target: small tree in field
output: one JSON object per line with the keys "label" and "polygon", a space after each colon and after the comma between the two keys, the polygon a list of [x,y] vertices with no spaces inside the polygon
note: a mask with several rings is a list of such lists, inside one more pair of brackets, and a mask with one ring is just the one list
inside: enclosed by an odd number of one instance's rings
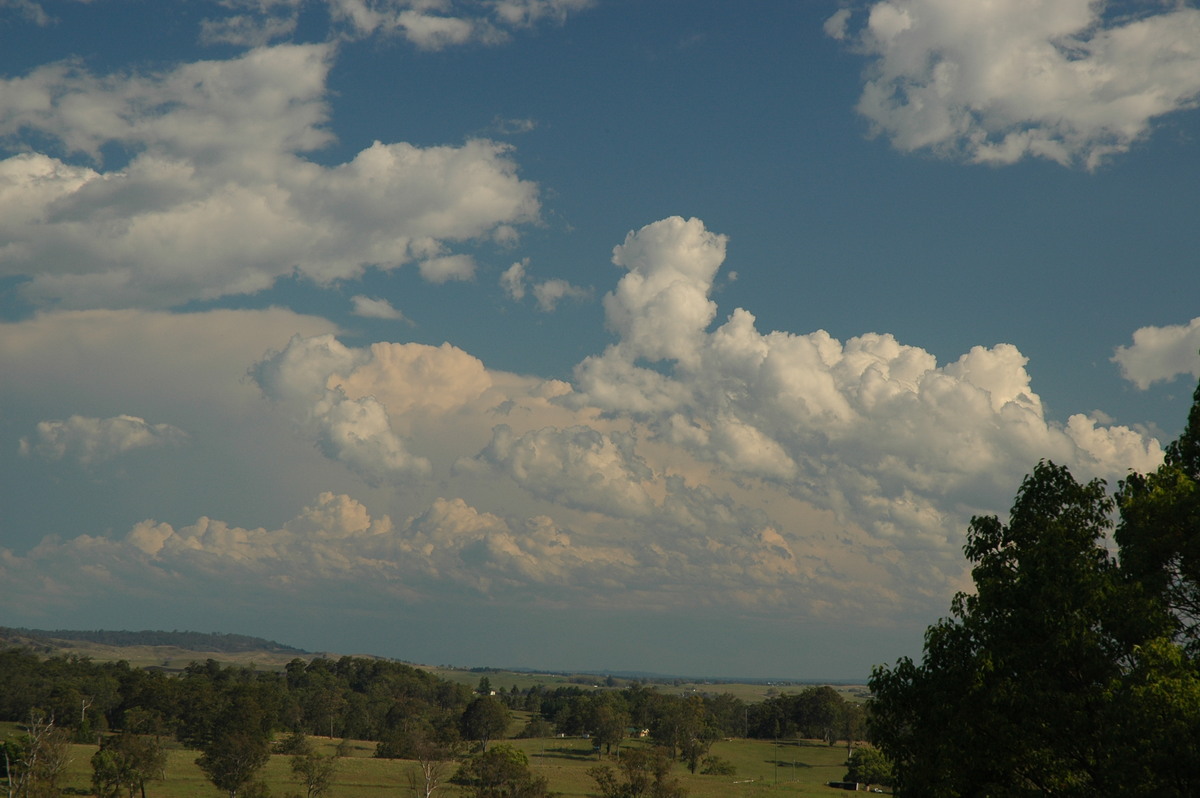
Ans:
{"label": "small tree in field", "polygon": [[235,732],[218,738],[208,745],[196,762],[209,780],[219,789],[227,792],[229,798],[237,798],[238,791],[250,782],[268,760],[270,754],[269,743],[263,736],[242,732]]}
{"label": "small tree in field", "polygon": [[473,756],[464,763],[455,780],[464,784],[464,795],[470,798],[550,798],[546,777],[536,775],[530,770],[527,757],[524,753],[507,745],[497,745],[490,750]]}
{"label": "small tree in field", "polygon": [[290,762],[291,769],[293,773],[305,788],[305,798],[322,798],[327,795],[332,785],[333,778],[337,770],[337,758],[324,756],[314,750],[292,755]]}
{"label": "small tree in field", "polygon": [[493,696],[478,696],[466,707],[460,721],[460,727],[464,738],[480,741],[481,751],[486,752],[489,741],[503,737],[510,721],[510,714],[506,707]]}
{"label": "small tree in field", "polygon": [[627,750],[623,754],[617,770],[607,765],[590,768],[587,773],[596,783],[602,798],[683,798],[688,794],[678,780],[670,775],[671,758],[666,748],[658,747],[652,750],[640,749]]}
{"label": "small tree in field", "polygon": [[415,798],[430,798],[443,786],[450,776],[453,762],[460,752],[460,745],[456,743],[442,743],[429,738],[421,738],[415,744],[412,752],[418,763],[418,771],[409,771],[408,780],[410,791]]}
{"label": "small tree in field", "polygon": [[59,795],[57,780],[70,761],[70,732],[55,725],[53,719],[35,711],[31,716],[25,735],[13,745],[6,745],[4,749],[5,762],[7,767],[10,796],[14,798],[36,798]]}
{"label": "small tree in field", "polygon": [[152,779],[163,779],[166,760],[166,753],[158,739],[149,736],[124,733],[105,739],[91,760],[93,771],[93,787],[96,795],[102,798],[120,798],[123,792],[129,798],[134,798],[138,794],[145,798],[145,783]]}

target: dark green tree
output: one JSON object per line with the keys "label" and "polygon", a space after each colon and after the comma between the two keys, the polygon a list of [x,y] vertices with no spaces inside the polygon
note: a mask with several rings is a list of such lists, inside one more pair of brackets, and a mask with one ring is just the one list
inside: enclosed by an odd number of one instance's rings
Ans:
{"label": "dark green tree", "polygon": [[524,753],[507,745],[496,745],[490,749],[473,756],[464,763],[455,779],[464,785],[464,795],[470,798],[550,798],[547,779],[530,771],[527,757]]}
{"label": "dark green tree", "polygon": [[695,773],[701,762],[708,753],[712,745],[720,736],[712,721],[712,717],[702,696],[691,696],[683,703],[680,716],[682,721],[678,729],[678,741],[681,757],[691,773]]}
{"label": "dark green tree", "polygon": [[518,737],[523,739],[534,738],[544,738],[553,736],[553,727],[549,722],[539,715],[533,715],[519,733]]}
{"label": "dark green tree", "polygon": [[847,761],[847,772],[844,776],[844,780],[870,785],[890,786],[893,780],[892,767],[891,763],[883,753],[876,749],[863,747],[853,752]]}
{"label": "dark green tree", "polygon": [[478,741],[482,751],[486,751],[489,741],[503,737],[510,722],[510,714],[506,707],[493,696],[479,696],[468,704],[461,717],[460,724],[462,735],[465,739]]}
{"label": "dark green tree", "polygon": [[688,794],[678,780],[671,775],[672,756],[666,748],[658,747],[652,749],[636,748],[625,751],[616,769],[608,765],[600,765],[589,769],[587,773],[596,783],[602,798],[682,798]]}
{"label": "dark green tree", "polygon": [[1110,754],[1111,691],[1122,675],[1122,665],[1152,630],[1146,627],[1102,540],[1113,506],[1100,481],[1079,485],[1065,468],[1043,461],[1022,484],[1006,525],[993,516],[972,519],[964,552],[972,563],[976,593],[956,596],[950,617],[927,630],[922,664],[904,658],[892,668],[877,668],[872,675],[871,737],[895,765],[897,792],[934,798],[971,795],[1006,796],[1115,794],[1106,785],[1102,766]]}
{"label": "dark green tree", "polygon": [[1126,574],[1144,587],[1147,595],[1158,600],[1169,615],[1170,631],[1182,641],[1193,659],[1200,656],[1200,390],[1197,386],[1187,425],[1180,437],[1166,447],[1164,461],[1156,471],[1146,475],[1132,474],[1123,480],[1117,493],[1121,517],[1114,536],[1120,547],[1121,565]]}
{"label": "dark green tree", "polygon": [[845,712],[845,699],[830,686],[817,686],[806,688],[794,700],[795,713],[794,719],[802,736],[811,739],[821,739],[831,746],[836,742],[842,729]]}
{"label": "dark green tree", "polygon": [[217,737],[206,746],[196,763],[215,786],[228,794],[229,798],[236,798],[239,790],[249,783],[268,760],[270,755],[269,741],[265,737],[244,731],[234,731]]}
{"label": "dark green tree", "polygon": [[613,746],[619,747],[621,742],[624,738],[630,719],[628,712],[614,700],[610,694],[603,694],[593,705],[589,725],[598,751],[602,746],[606,753],[611,753]]}

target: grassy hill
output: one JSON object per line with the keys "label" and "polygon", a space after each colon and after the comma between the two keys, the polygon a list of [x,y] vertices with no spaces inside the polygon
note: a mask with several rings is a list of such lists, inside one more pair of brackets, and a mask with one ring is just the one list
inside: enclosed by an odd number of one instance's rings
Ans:
{"label": "grassy hill", "polygon": [[25,647],[47,656],[80,656],[99,662],[123,660],[136,667],[159,667],[171,670],[181,669],[192,662],[213,659],[223,664],[268,667],[281,667],[294,658],[311,659],[315,654],[264,639],[237,635],[212,633],[145,631],[140,632],[118,631],[43,630],[0,627],[0,647]]}

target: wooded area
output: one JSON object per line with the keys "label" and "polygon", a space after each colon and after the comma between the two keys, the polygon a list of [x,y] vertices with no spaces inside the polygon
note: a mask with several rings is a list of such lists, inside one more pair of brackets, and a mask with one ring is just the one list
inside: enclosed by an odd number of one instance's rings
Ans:
{"label": "wooded area", "polygon": [[[829,745],[861,739],[866,726],[862,706],[824,685],[749,703],[728,694],[676,694],[635,682],[623,688],[570,686],[492,689],[486,675],[475,689],[403,663],[361,657],[295,659],[280,672],[220,664],[212,659],[191,665],[178,674],[77,657],[44,657],[24,647],[0,651],[0,720],[24,723],[26,734],[5,742],[6,775],[14,798],[32,798],[57,794],[55,752],[69,741],[101,744],[93,761],[93,792],[102,798],[134,797],[163,769],[161,740],[173,740],[197,752],[196,761],[211,783],[232,798],[261,798],[255,777],[272,751],[288,755],[310,798],[320,798],[336,766],[334,759],[316,753],[308,737],[373,741],[375,756],[419,762],[421,777],[409,789],[421,795],[454,776],[460,789],[471,795],[541,795],[549,788],[531,775],[520,751],[494,743],[510,730],[514,710],[529,718],[519,736],[587,738],[594,748],[596,788],[604,795],[667,795],[674,788],[670,769],[731,775],[732,766],[709,754],[713,743],[724,738],[820,738]],[[633,737],[639,748],[620,760],[621,745]]]}

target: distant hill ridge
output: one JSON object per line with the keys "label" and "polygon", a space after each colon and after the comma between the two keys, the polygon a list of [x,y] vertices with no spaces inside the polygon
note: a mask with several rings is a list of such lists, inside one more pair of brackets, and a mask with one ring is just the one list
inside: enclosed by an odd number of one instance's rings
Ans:
{"label": "distant hill ridge", "polygon": [[150,646],[170,646],[195,651],[206,651],[226,653],[238,653],[262,651],[303,655],[310,652],[261,638],[234,634],[144,630],[140,631],[84,630],[47,630],[0,627],[0,638],[17,636],[24,637],[86,642],[115,647]]}

